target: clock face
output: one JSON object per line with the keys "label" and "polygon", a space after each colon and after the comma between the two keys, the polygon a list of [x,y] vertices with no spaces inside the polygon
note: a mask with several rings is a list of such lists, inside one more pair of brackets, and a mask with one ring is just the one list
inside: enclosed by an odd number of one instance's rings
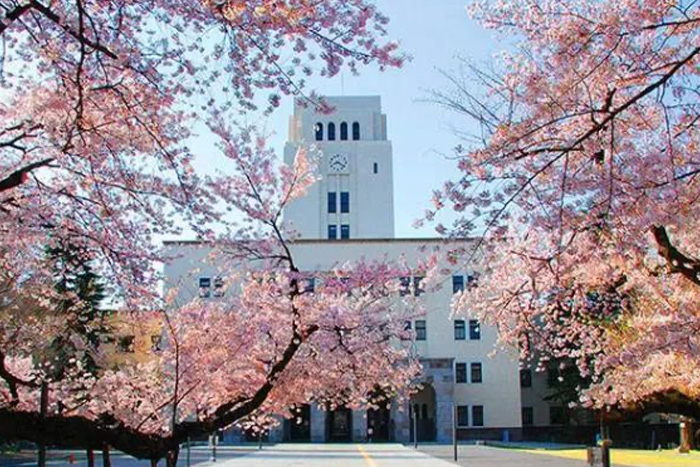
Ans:
{"label": "clock face", "polygon": [[348,158],[344,155],[338,154],[334,154],[336,155],[331,156],[329,160],[329,168],[331,172],[339,173],[347,171],[349,163]]}

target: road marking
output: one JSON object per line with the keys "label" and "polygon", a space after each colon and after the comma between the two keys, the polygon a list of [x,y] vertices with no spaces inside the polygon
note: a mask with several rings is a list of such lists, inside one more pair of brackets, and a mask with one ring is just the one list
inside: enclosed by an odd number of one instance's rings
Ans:
{"label": "road marking", "polygon": [[358,450],[362,455],[365,461],[369,467],[378,467],[377,463],[373,460],[369,454],[364,448],[364,447],[360,445],[356,445]]}

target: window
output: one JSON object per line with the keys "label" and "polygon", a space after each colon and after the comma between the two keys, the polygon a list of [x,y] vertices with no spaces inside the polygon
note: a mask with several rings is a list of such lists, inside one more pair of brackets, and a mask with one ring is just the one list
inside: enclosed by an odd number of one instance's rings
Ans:
{"label": "window", "polygon": [[479,426],[484,426],[484,410],[483,406],[479,405],[473,405],[472,408],[472,425],[476,427]]}
{"label": "window", "polygon": [[315,140],[318,141],[322,141],[323,139],[323,124],[319,122],[318,122],[315,127]]}
{"label": "window", "polygon": [[328,192],[328,204],[327,202],[328,209],[328,213],[336,213],[337,211],[337,193],[335,192]]}
{"label": "window", "polygon": [[521,369],[520,372],[520,384],[521,388],[530,388],[532,385],[532,373],[530,369]]}
{"label": "window", "polygon": [[422,295],[425,291],[422,287],[421,283],[424,278],[423,276],[415,276],[413,279],[413,288],[414,296],[418,296]]}
{"label": "window", "polygon": [[331,122],[332,123],[328,123],[328,140],[330,141],[334,141],[336,138],[336,129],[335,124]]}
{"label": "window", "polygon": [[334,240],[337,239],[337,226],[335,225],[329,225],[328,228],[328,239]]}
{"label": "window", "polygon": [[465,340],[466,338],[466,324],[464,320],[455,320],[454,323],[454,339],[457,340]]}
{"label": "window", "polygon": [[482,383],[482,377],[483,379],[482,370],[482,364],[480,363],[471,363],[471,383]]}
{"label": "window", "polygon": [[418,340],[425,341],[427,337],[426,320],[416,320],[415,324],[416,340]]}
{"label": "window", "polygon": [[469,426],[469,406],[457,406],[457,426],[461,427],[465,427]]}
{"label": "window", "polygon": [[458,293],[463,291],[464,289],[464,276],[460,275],[453,275],[452,278],[453,293]]}
{"label": "window", "polygon": [[348,139],[348,125],[345,121],[340,124],[340,139],[344,141]]}
{"label": "window", "polygon": [[549,368],[547,371],[547,386],[551,388],[557,385],[559,381],[560,374],[558,369],[556,368]]}
{"label": "window", "polygon": [[549,407],[550,423],[552,425],[562,425],[566,424],[567,420],[565,411],[563,407]]}
{"label": "window", "polygon": [[353,140],[360,140],[360,125],[358,122],[354,122],[352,126]]}
{"label": "window", "polygon": [[304,282],[303,288],[303,292],[308,293],[314,293],[315,289],[315,278],[313,277],[309,277],[311,278],[307,278]]}
{"label": "window", "polygon": [[151,335],[151,351],[158,351],[162,350],[162,336],[163,335],[160,334],[156,335]]}
{"label": "window", "polygon": [[467,383],[467,368],[466,363],[456,363],[455,366],[455,382],[458,383]]}
{"label": "window", "polygon": [[223,297],[224,295],[224,283],[223,278],[217,276],[214,280],[214,297]]}
{"label": "window", "polygon": [[350,211],[350,193],[348,192],[341,192],[340,195],[340,212],[343,213],[349,213]]}
{"label": "window", "polygon": [[199,277],[199,298],[209,298],[211,294],[211,278],[207,277]]}
{"label": "window", "polygon": [[534,412],[533,407],[522,407],[521,412],[522,425],[525,426],[530,426],[534,424]]}
{"label": "window", "polygon": [[467,274],[467,288],[470,289],[477,287],[478,278],[477,275],[473,274],[469,274],[468,276]]}
{"label": "window", "polygon": [[119,351],[123,353],[134,353],[135,349],[134,342],[135,344],[135,336],[131,335],[123,336],[119,337],[118,346],[119,344]]}
{"label": "window", "polygon": [[409,277],[404,276],[399,278],[400,283],[400,287],[399,291],[401,296],[405,296],[409,294],[410,292],[410,277]]}
{"label": "window", "polygon": [[469,332],[470,340],[480,340],[481,338],[481,333],[480,324],[478,320],[469,320]]}
{"label": "window", "polygon": [[374,162],[376,163],[373,163],[373,173],[376,174],[378,173],[378,163]]}
{"label": "window", "polygon": [[350,226],[348,225],[341,225],[340,233],[341,235],[340,239],[349,239],[350,237]]}

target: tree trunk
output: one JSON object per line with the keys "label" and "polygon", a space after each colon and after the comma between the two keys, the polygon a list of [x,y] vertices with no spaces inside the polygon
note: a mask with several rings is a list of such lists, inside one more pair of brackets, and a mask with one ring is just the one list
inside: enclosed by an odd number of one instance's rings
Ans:
{"label": "tree trunk", "polygon": [[157,459],[152,459],[150,460],[151,466],[152,467],[157,467],[158,461]]}
{"label": "tree trunk", "polygon": [[179,454],[179,448],[176,448],[176,449],[169,451],[166,457],[166,467],[176,467],[177,465],[178,458]]}
{"label": "tree trunk", "polygon": [[[48,385],[46,382],[42,382],[40,390],[40,412],[41,428],[43,431],[43,423],[47,413],[48,407]],[[38,444],[38,467],[46,467],[46,444],[42,442]]]}
{"label": "tree trunk", "polygon": [[95,467],[95,465],[94,450],[90,448],[88,449],[87,450],[87,466],[90,467]]}
{"label": "tree trunk", "polygon": [[693,448],[693,435],[692,422],[688,420],[683,420],[680,424],[680,445],[679,452],[684,453],[689,453]]}
{"label": "tree trunk", "polygon": [[111,467],[110,449],[109,446],[106,446],[102,449],[103,467]]}

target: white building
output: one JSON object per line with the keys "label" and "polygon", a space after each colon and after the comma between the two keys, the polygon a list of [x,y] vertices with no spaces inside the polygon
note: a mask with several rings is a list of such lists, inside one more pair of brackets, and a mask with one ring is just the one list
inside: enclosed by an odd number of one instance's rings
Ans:
{"label": "white building", "polygon": [[[412,399],[410,410],[399,410],[395,403],[390,410],[369,413],[344,409],[328,412],[314,406],[303,409],[301,424],[288,422],[270,436],[276,440],[305,441],[367,441],[369,431],[373,441],[409,441],[413,437],[409,414],[415,414],[419,440],[451,441],[453,411],[456,415],[461,439],[501,438],[505,435],[517,439],[521,432],[521,393],[518,363],[514,356],[501,352],[494,354],[495,330],[467,317],[462,320],[451,320],[450,303],[453,292],[462,289],[469,280],[470,270],[453,275],[452,284],[435,292],[425,292],[427,316],[411,323],[416,335],[416,347],[424,365],[424,389]],[[442,241],[438,239],[394,239],[393,167],[391,142],[387,139],[387,117],[382,113],[380,97],[332,97],[327,100],[336,109],[331,115],[317,114],[313,109],[297,106],[290,120],[289,140],[285,149],[285,162],[291,163],[299,145],[316,144],[324,155],[321,166],[323,179],[312,188],[308,196],[296,202],[285,212],[285,219],[302,235],[292,246],[300,269],[307,271],[328,271],[336,264],[360,258],[403,258],[416,264],[425,254],[421,247]],[[216,288],[217,266],[205,263],[206,250],[191,242],[172,242],[167,244],[182,257],[165,267],[166,289],[178,285],[183,299],[196,296],[202,284]]]}

